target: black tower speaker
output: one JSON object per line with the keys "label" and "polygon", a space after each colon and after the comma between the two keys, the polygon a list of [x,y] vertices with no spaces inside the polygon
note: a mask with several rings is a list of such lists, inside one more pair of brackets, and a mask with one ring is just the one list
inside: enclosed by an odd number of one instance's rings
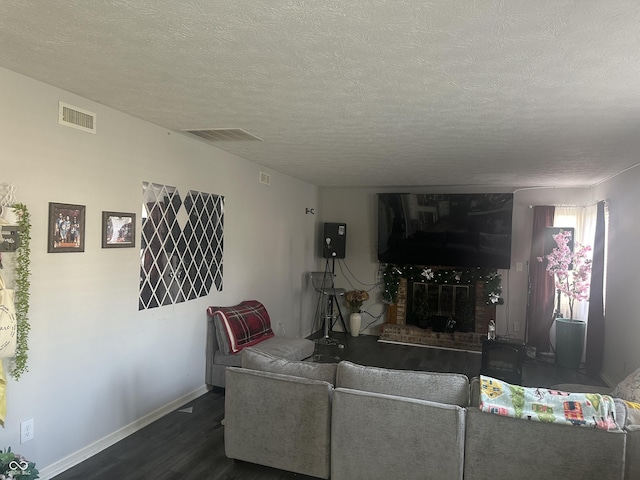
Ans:
{"label": "black tower speaker", "polygon": [[345,258],[346,244],[346,223],[324,223],[322,243],[323,258],[338,258],[343,259]]}

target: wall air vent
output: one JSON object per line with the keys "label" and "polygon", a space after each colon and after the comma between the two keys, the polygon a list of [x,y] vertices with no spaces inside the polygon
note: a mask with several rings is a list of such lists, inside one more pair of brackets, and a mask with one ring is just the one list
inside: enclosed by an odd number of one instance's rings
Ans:
{"label": "wall air vent", "polygon": [[270,176],[269,174],[261,171],[259,175],[259,183],[266,185],[271,185]]}
{"label": "wall air vent", "polygon": [[62,102],[59,102],[59,124],[78,129],[89,133],[96,134],[96,127],[97,125],[96,114]]}
{"label": "wall air vent", "polygon": [[214,128],[210,129],[186,129],[181,131],[211,142],[228,141],[262,141],[262,139],[249,133],[242,129],[238,128]]}

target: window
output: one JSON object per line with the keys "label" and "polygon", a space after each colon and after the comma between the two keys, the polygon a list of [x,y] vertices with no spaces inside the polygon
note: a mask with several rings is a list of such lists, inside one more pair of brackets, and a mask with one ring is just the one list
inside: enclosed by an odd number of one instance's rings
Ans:
{"label": "window", "polygon": [[[575,228],[575,241],[583,245],[589,245],[593,247],[595,235],[597,209],[595,204],[586,207],[570,206],[556,206],[554,218],[554,227],[560,227]],[[574,309],[574,315],[576,318],[588,320],[588,302],[576,302]],[[565,300],[561,302],[560,310],[564,317],[569,317],[569,313],[568,302]],[[608,206],[606,203],[605,208],[605,230],[607,229],[608,221]],[[607,249],[605,244],[605,280],[606,278],[606,266],[607,260],[606,253]]]}

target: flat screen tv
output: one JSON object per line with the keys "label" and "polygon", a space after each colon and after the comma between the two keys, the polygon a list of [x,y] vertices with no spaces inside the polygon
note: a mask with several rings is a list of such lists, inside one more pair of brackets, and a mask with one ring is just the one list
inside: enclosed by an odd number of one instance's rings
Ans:
{"label": "flat screen tv", "polygon": [[379,262],[406,265],[418,265],[459,267],[481,267],[509,269],[511,262],[511,252],[513,193],[479,194],[437,194],[379,193],[378,198],[378,258]]}

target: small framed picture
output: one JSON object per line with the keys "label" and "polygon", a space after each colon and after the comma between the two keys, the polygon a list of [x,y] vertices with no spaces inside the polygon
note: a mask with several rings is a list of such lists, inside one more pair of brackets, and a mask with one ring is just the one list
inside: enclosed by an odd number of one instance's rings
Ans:
{"label": "small framed picture", "polygon": [[48,249],[48,253],[84,252],[85,238],[85,205],[79,205],[49,202]]}
{"label": "small framed picture", "polygon": [[102,211],[102,248],[118,248],[135,247],[135,235],[136,215],[133,213],[114,212]]}

